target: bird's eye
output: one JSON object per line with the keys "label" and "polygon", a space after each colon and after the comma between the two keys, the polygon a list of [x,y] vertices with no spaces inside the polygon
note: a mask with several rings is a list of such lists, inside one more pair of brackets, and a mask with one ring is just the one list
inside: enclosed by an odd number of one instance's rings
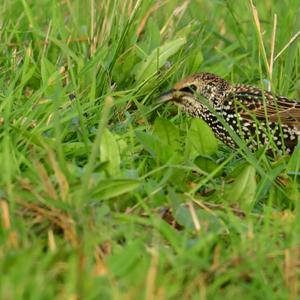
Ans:
{"label": "bird's eye", "polygon": [[180,91],[187,92],[194,92],[198,89],[197,88],[196,86],[192,84],[192,85],[187,86],[180,89]]}

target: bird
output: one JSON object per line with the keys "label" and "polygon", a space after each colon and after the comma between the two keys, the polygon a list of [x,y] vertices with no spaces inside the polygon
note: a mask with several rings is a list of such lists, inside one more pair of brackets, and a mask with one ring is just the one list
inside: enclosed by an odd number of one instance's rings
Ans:
{"label": "bird", "polygon": [[238,148],[237,139],[232,137],[231,131],[236,133],[247,145],[248,149],[255,151],[262,147],[267,147],[267,153],[274,153],[274,149],[280,154],[291,154],[297,145],[300,132],[300,102],[281,96],[274,95],[273,93],[254,86],[242,84],[234,84],[214,74],[210,73],[202,72],[190,76],[176,83],[171,90],[161,95],[158,100],[161,103],[172,102],[193,117],[201,118],[207,123],[214,133],[216,137],[231,148]]}

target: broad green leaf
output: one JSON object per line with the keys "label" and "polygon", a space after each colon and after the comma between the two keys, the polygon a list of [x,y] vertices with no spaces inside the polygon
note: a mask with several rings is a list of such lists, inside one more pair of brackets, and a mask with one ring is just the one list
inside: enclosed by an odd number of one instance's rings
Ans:
{"label": "broad green leaf", "polygon": [[[214,171],[219,165],[210,158],[206,157],[198,156],[194,161],[197,166],[202,170],[208,173],[210,173]],[[221,170],[214,176],[218,176],[223,171]]]}
{"label": "broad green leaf", "polygon": [[142,143],[147,151],[154,157],[160,161],[160,162],[165,163],[173,161],[173,162],[177,161],[178,163],[179,156],[177,152],[166,142],[162,140],[157,136],[153,134],[145,133],[147,132],[136,131],[136,135],[138,140]]}
{"label": "broad green leaf", "polygon": [[168,42],[161,46],[153,50],[149,56],[147,57],[134,68],[133,73],[137,81],[139,82],[149,77],[155,73],[160,68],[165,64],[169,57],[175,54],[186,42],[186,38],[179,38],[172,41]]}
{"label": "broad green leaf", "polygon": [[190,159],[194,159],[196,157],[200,155],[205,156],[209,156],[216,152],[218,146],[217,141],[211,129],[203,120],[199,119],[193,119],[190,127],[187,134],[186,139],[186,154]]}
{"label": "broad green leaf", "polygon": [[121,160],[119,150],[119,146],[113,134],[107,129],[106,128],[103,132],[100,148],[100,156],[101,162],[105,162],[106,161],[108,162],[107,171],[109,175],[114,176],[120,173],[120,164]]}
{"label": "broad green leaf", "polygon": [[160,29],[156,21],[151,17],[150,17],[147,22],[145,30],[144,37],[140,42],[139,40],[139,46],[142,50],[145,53],[149,53],[154,49],[155,49],[160,46],[161,42]]}
{"label": "broad green leaf", "polygon": [[159,27],[156,21],[151,17],[150,17],[148,22],[147,23],[147,30],[149,35],[148,42],[150,48],[148,49],[150,50],[155,48],[159,46],[161,42],[160,28]]}
{"label": "broad green leaf", "polygon": [[255,179],[256,172],[255,168],[251,165],[246,165],[235,178],[234,182],[225,186],[225,190],[224,195],[225,200],[230,203],[237,203],[243,208],[247,210],[251,210],[254,204],[257,184],[256,183],[256,177]]}
{"label": "broad green leaf", "polygon": [[187,25],[176,32],[175,37],[179,38],[180,37],[185,37],[192,33],[193,31],[194,33],[197,29],[197,21],[193,20],[191,21],[190,21]]}
{"label": "broad green leaf", "polygon": [[[176,193],[173,189],[169,188],[168,193],[168,197],[170,201],[173,213],[173,217],[178,223],[186,228],[193,230],[195,229],[195,225],[192,218],[190,210],[188,206],[182,204],[189,201],[188,197],[182,194]],[[202,233],[210,231],[217,232],[223,229],[224,227],[220,219],[213,214],[208,211],[202,209],[198,209],[195,205],[195,211],[202,230]]]}
{"label": "broad green leaf", "polygon": [[61,75],[53,63],[46,58],[44,56],[41,60],[41,70],[42,82],[44,86],[45,90],[45,95],[51,97],[56,93],[57,87],[58,79],[61,78]]}
{"label": "broad green leaf", "polygon": [[134,47],[129,51],[124,53],[119,57],[118,57],[115,65],[112,71],[112,75],[114,80],[118,85],[122,85],[133,76],[131,76],[132,70],[134,67],[140,60],[137,53],[137,49]]}
{"label": "broad green leaf", "polygon": [[146,150],[154,157],[156,157],[159,151],[161,140],[157,137],[149,133],[140,131],[136,131],[136,136],[140,143],[142,143]]}
{"label": "broad green leaf", "polygon": [[289,199],[290,200],[294,203],[296,204],[297,203],[300,201],[300,197],[299,184],[294,180],[289,180],[289,181],[285,189]]}
{"label": "broad green leaf", "polygon": [[156,118],[154,125],[154,134],[159,137],[161,141],[168,144],[173,150],[177,150],[180,148],[179,137],[180,139],[179,129],[172,123],[169,120],[161,118]]}
{"label": "broad green leaf", "polygon": [[41,60],[41,73],[43,84],[47,85],[52,83],[52,82],[59,74],[58,70],[56,68],[47,58],[43,57]]}
{"label": "broad green leaf", "polygon": [[96,188],[93,188],[93,190],[91,190],[92,196],[93,199],[98,200],[107,200],[121,195],[132,191],[138,187],[141,183],[141,181],[132,179],[109,179],[105,180],[101,180]]}

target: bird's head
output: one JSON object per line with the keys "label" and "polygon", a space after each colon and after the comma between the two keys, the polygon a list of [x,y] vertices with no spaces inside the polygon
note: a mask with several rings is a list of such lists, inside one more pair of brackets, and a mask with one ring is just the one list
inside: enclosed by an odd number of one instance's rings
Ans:
{"label": "bird's head", "polygon": [[174,102],[185,110],[190,111],[191,108],[195,108],[204,105],[199,102],[199,96],[205,97],[214,107],[221,105],[222,104],[217,102],[223,100],[225,95],[229,92],[231,87],[229,83],[221,78],[213,74],[209,73],[198,73],[182,80],[174,85],[171,90],[161,95],[158,102]]}

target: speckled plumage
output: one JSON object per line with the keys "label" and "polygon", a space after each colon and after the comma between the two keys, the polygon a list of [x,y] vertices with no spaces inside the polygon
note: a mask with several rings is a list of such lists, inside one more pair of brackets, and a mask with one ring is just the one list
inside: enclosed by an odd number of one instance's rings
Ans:
{"label": "speckled plumage", "polygon": [[262,146],[266,145],[269,150],[277,148],[280,152],[291,153],[297,144],[300,131],[300,103],[295,100],[290,100],[285,97],[275,95],[271,93],[252,86],[237,84],[238,85],[231,84],[225,80],[211,73],[200,73],[189,77],[177,83],[172,90],[160,97],[161,101],[172,101],[193,117],[200,117],[210,126],[218,138],[231,147],[236,147],[236,144],[222,123],[199,96],[206,98],[208,102],[219,115],[228,123],[229,127],[239,135],[247,144],[250,149],[254,150]]}

